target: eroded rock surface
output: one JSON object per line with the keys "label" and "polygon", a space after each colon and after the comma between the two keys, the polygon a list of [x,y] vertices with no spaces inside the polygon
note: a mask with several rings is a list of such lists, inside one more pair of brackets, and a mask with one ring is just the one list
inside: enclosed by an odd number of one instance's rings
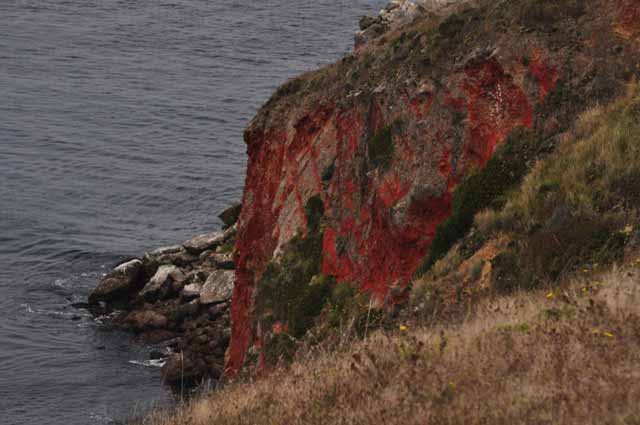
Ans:
{"label": "eroded rock surface", "polygon": [[[395,2],[380,17],[361,21],[364,31],[381,24],[384,33],[337,63],[284,84],[264,106],[244,134],[249,157],[242,209],[238,224],[236,280],[232,305],[232,340],[228,355],[228,371],[232,376],[243,366],[247,349],[268,347],[275,329],[292,329],[285,316],[273,318],[273,307],[289,299],[306,299],[313,307],[322,303],[327,291],[315,294],[312,282],[324,282],[322,276],[340,283],[348,283],[370,296],[376,305],[384,305],[391,289],[401,294],[430,250],[439,227],[450,217],[458,187],[470,176],[487,165],[509,138],[540,140],[553,149],[554,136],[568,129],[578,113],[593,105],[605,103],[622,93],[629,78],[639,75],[636,9],[629,0],[598,0],[545,2],[536,0],[478,1],[470,2],[431,2],[437,13],[420,13],[415,3]],[[386,16],[395,16],[399,26],[392,28]],[[474,220],[472,214],[461,219],[463,226]],[[306,317],[299,334],[314,321]]]}

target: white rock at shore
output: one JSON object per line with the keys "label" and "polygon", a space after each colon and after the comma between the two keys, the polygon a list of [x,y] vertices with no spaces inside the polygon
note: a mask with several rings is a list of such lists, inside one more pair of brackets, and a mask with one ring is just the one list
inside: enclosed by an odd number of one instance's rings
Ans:
{"label": "white rock at shore", "polygon": [[184,273],[178,268],[172,265],[166,265],[159,267],[157,271],[139,294],[145,297],[154,297],[160,295],[168,291],[170,285],[174,282],[180,282],[184,281],[185,277]]}
{"label": "white rock at shore", "polygon": [[222,244],[225,240],[225,232],[215,232],[197,236],[183,243],[184,248],[189,252],[196,254],[198,254],[206,250],[213,249]]}
{"label": "white rock at shore", "polygon": [[202,288],[200,295],[200,302],[203,304],[211,304],[223,302],[231,299],[235,282],[235,272],[227,270],[216,270],[210,274]]}
{"label": "white rock at shore", "polygon": [[102,301],[111,301],[123,295],[136,289],[142,276],[142,260],[136,259],[121,264],[108,274],[105,277],[92,292],[89,297],[89,304],[96,304]]}

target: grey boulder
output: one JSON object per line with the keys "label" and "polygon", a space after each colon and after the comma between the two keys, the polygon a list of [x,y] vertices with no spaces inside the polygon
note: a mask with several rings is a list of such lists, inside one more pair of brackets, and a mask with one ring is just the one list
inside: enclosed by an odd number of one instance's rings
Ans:
{"label": "grey boulder", "polygon": [[186,277],[182,271],[175,266],[171,265],[164,265],[159,267],[154,275],[144,287],[140,293],[141,296],[151,300],[165,297],[174,289],[174,284],[180,285],[184,281]]}
{"label": "grey boulder", "polygon": [[238,220],[243,205],[239,202],[237,202],[220,213],[218,216],[222,221],[227,228],[233,226]]}
{"label": "grey boulder", "polygon": [[219,269],[231,270],[235,270],[234,256],[233,252],[215,252],[211,250],[208,250],[199,255],[199,259],[201,263],[212,266]]}
{"label": "grey boulder", "polygon": [[197,236],[183,243],[183,245],[187,252],[194,254],[199,254],[205,250],[214,249],[221,245],[225,240],[225,232],[215,232]]}
{"label": "grey boulder", "polygon": [[175,246],[165,247],[154,250],[146,254],[144,258],[145,262],[151,265],[175,265],[180,267],[184,267],[192,263],[197,260],[197,256],[188,252],[182,245],[177,245]]}
{"label": "grey boulder", "polygon": [[89,304],[97,304],[102,301],[107,302],[111,302],[136,290],[140,285],[143,274],[143,264],[141,260],[136,259],[118,265],[114,270],[107,274],[104,278],[92,292],[89,297]]}
{"label": "grey boulder", "polygon": [[200,294],[200,303],[206,305],[220,303],[231,299],[235,282],[235,272],[227,270],[216,270],[210,274],[202,288]]}

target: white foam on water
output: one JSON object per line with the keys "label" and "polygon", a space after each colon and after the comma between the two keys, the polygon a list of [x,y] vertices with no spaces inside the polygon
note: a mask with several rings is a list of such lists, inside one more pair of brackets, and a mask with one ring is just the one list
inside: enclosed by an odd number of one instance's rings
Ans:
{"label": "white foam on water", "polygon": [[152,359],[150,360],[145,360],[141,361],[135,360],[129,360],[128,363],[142,366],[147,367],[152,367],[159,368],[163,367],[166,363],[166,359]]}
{"label": "white foam on water", "polygon": [[95,412],[91,412],[89,416],[89,417],[92,422],[107,423],[114,423],[115,419],[110,416],[106,414],[99,414]]}

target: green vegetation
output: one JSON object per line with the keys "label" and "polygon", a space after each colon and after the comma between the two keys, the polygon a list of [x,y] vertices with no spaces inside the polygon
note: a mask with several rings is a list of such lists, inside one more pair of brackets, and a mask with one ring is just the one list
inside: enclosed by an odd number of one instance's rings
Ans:
{"label": "green vegetation", "polygon": [[291,362],[296,349],[296,339],[287,333],[279,333],[281,334],[270,335],[268,340],[264,348],[264,354],[268,363],[271,365],[275,365],[282,361],[286,363]]}
{"label": "green vegetation", "polygon": [[447,17],[440,25],[438,29],[440,36],[446,39],[454,38],[462,32],[464,28],[467,21],[463,15],[454,14]]}
{"label": "green vegetation", "polygon": [[293,339],[300,339],[314,323],[329,296],[333,279],[320,275],[323,233],[322,220],[324,212],[323,204],[319,196],[311,197],[305,207],[306,216],[308,223],[308,233],[305,237],[298,235],[286,246],[279,262],[270,262],[257,285],[256,308],[258,317],[266,328],[278,322],[286,326],[286,335],[282,336],[277,335],[267,342],[265,350],[269,358],[276,359],[282,357],[286,358],[290,357],[295,346]]}
{"label": "green vegetation", "polygon": [[220,253],[230,253],[234,251],[236,241],[236,237],[234,234],[234,236],[225,241],[218,249],[219,254]]}
{"label": "green vegetation", "polygon": [[455,243],[467,234],[473,224],[474,217],[476,213],[497,203],[498,205],[504,202],[504,195],[520,181],[528,169],[528,164],[538,156],[544,146],[543,141],[526,130],[516,130],[500,147],[484,168],[464,181],[454,192],[452,203],[452,212],[449,218],[438,227],[436,234],[429,253],[415,274],[415,278],[419,278],[431,269],[434,263],[445,255]]}
{"label": "green vegetation", "polygon": [[319,195],[315,195],[308,200],[305,206],[305,214],[309,231],[309,233],[317,233],[321,231],[320,227],[322,219],[324,215],[324,203]]}
{"label": "green vegetation", "polygon": [[556,0],[552,1],[542,0],[525,0],[516,5],[510,5],[511,8],[519,13],[519,23],[526,28],[542,31],[549,31],[553,30],[555,25],[566,19],[576,19],[585,13],[585,7],[584,0]]}
{"label": "green vegetation", "polygon": [[297,78],[288,81],[281,85],[277,90],[275,94],[275,98],[280,98],[288,96],[295,94],[304,88],[305,82],[302,78]]}
{"label": "green vegetation", "polygon": [[550,281],[556,281],[562,276],[577,270],[584,264],[608,264],[621,260],[628,244],[637,230],[637,219],[640,206],[636,182],[640,165],[640,115],[638,111],[640,103],[640,91],[635,86],[626,98],[607,108],[590,110],[580,118],[574,131],[568,138],[573,139],[534,167],[524,180],[519,191],[512,193],[503,207],[486,210],[476,217],[478,231],[485,239],[508,233],[514,242],[507,251],[494,260],[495,273],[494,282],[496,289],[508,291],[519,288],[528,288]]}
{"label": "green vegetation", "polygon": [[334,285],[332,289],[330,298],[327,304],[327,323],[330,328],[344,331],[347,327],[352,336],[363,337],[369,332],[380,327],[383,322],[384,314],[379,308],[372,308],[369,296],[360,292],[353,284],[346,282]]}
{"label": "green vegetation", "polygon": [[381,168],[384,172],[390,167],[394,151],[394,145],[392,135],[392,126],[386,126],[380,130],[372,137],[368,141],[368,155],[370,163],[374,168]]}
{"label": "green vegetation", "polygon": [[321,180],[324,182],[327,182],[331,180],[335,172],[335,159],[331,164],[324,169],[321,176]]}

